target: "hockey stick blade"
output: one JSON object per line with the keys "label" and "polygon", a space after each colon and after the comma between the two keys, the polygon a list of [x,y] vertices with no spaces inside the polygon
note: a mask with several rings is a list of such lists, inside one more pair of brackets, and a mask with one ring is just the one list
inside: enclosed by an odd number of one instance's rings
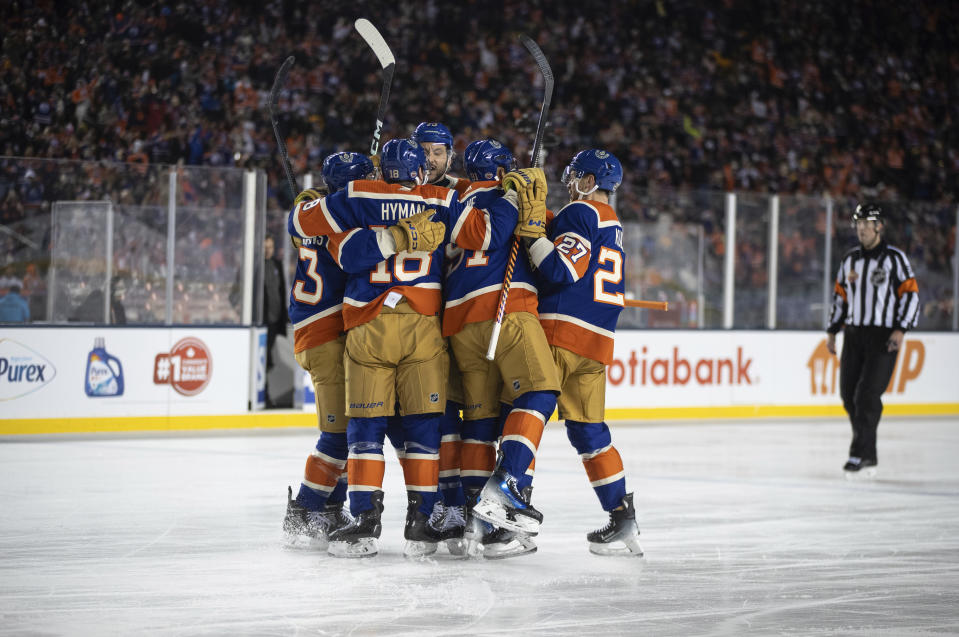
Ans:
{"label": "hockey stick blade", "polygon": [[378,59],[381,66],[384,69],[391,64],[395,64],[395,59],[390,49],[385,40],[373,24],[365,18],[360,18],[355,21],[354,25],[356,30],[371,48]]}
{"label": "hockey stick blade", "polygon": [[668,311],[668,302],[651,301],[631,299],[624,299],[624,307],[631,307],[662,311]]}
{"label": "hockey stick blade", "polygon": [[300,191],[290,162],[287,149],[279,128],[279,124],[276,112],[276,105],[280,91],[284,85],[295,60],[295,56],[289,56],[283,63],[276,74],[269,98],[269,108],[272,126],[280,153],[283,166],[291,192],[291,197],[295,198]]}
{"label": "hockey stick blade", "polygon": [[382,68],[383,81],[376,123],[371,144],[370,154],[378,168],[378,162],[375,158],[378,153],[381,135],[393,77],[395,69],[395,59],[385,40],[373,24],[364,18],[358,18],[354,24],[355,28],[375,54]]}

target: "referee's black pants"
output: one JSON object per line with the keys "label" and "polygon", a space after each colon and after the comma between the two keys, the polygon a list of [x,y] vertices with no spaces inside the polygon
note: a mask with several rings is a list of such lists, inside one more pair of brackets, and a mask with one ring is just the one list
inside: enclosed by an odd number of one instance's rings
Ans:
{"label": "referee's black pants", "polygon": [[844,339],[840,362],[840,393],[851,423],[853,436],[849,456],[877,460],[876,434],[883,407],[881,395],[885,390],[893,373],[898,352],[887,352],[887,342],[893,329],[878,327],[859,327],[847,326],[844,330]]}

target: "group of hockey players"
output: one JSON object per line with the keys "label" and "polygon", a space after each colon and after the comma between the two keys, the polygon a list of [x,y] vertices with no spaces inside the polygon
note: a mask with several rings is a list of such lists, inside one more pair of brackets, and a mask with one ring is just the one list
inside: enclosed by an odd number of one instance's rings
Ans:
{"label": "group of hockey players", "polygon": [[465,180],[448,174],[454,156],[452,135],[442,123],[424,122],[407,138],[389,140],[381,149],[378,169],[366,154],[339,152],[324,159],[322,171],[326,188],[300,192],[289,215],[288,229],[299,254],[290,305],[296,361],[310,373],[314,385],[321,436],[308,459],[297,497],[289,490],[284,529],[291,539],[305,538],[338,557],[366,557],[376,555],[384,501],[385,441],[389,440],[401,465],[408,495],[404,555],[415,558],[433,554],[444,543],[451,555],[502,558],[532,553],[543,516],[531,500],[536,452],[547,421],[556,407],[609,522],[586,536],[590,550],[596,554],[642,556],[632,494],[626,492],[624,466],[605,422],[605,366],[611,361],[615,326],[624,302],[622,227],[608,200],[622,181],[622,166],[612,154],[595,148],[576,153],[562,177],[570,202],[554,214],[546,209],[547,179],[540,168],[518,169],[511,151],[489,137],[470,143],[464,153]]}

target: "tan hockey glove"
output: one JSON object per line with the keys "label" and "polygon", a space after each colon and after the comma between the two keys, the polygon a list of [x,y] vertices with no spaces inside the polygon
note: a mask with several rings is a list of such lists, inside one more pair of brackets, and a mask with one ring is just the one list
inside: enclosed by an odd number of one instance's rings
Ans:
{"label": "tan hockey glove", "polygon": [[431,220],[436,211],[432,209],[428,209],[402,220],[395,225],[388,228],[394,239],[398,252],[406,251],[413,252],[421,251],[432,252],[444,242],[446,227],[444,223]]}
{"label": "tan hockey glove", "polygon": [[503,180],[503,188],[516,190],[519,213],[518,222],[513,234],[522,237],[538,238],[545,235],[547,210],[546,206],[547,186],[545,175],[541,168],[530,168],[508,173]]}
{"label": "tan hockey glove", "polygon": [[326,194],[319,189],[310,188],[302,191],[298,194],[294,200],[294,206],[300,203],[324,197]]}

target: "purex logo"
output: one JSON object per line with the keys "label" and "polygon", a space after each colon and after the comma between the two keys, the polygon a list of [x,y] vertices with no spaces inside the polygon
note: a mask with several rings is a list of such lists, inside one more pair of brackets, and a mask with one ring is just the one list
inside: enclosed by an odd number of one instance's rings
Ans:
{"label": "purex logo", "polygon": [[607,378],[613,386],[625,383],[629,385],[686,385],[691,383],[695,385],[751,385],[754,380],[750,375],[750,367],[754,359],[744,356],[743,346],[737,346],[735,357],[708,357],[693,359],[680,355],[679,347],[673,347],[671,356],[663,357],[647,358],[647,347],[643,346],[638,358],[636,350],[631,350],[626,360],[615,358],[607,368]]}
{"label": "purex logo", "polygon": [[18,398],[37,390],[51,382],[56,374],[56,369],[52,363],[36,352],[19,342],[8,339],[0,339],[0,400],[9,400]]}
{"label": "purex logo", "polygon": [[[807,362],[810,381],[810,391],[812,395],[833,395],[838,393],[839,358],[829,353],[826,346],[826,340],[822,339],[814,349]],[[921,341],[912,339],[903,340],[902,347],[888,385],[885,391],[889,393],[904,393],[907,383],[919,377],[923,368],[925,357],[925,347]]]}

